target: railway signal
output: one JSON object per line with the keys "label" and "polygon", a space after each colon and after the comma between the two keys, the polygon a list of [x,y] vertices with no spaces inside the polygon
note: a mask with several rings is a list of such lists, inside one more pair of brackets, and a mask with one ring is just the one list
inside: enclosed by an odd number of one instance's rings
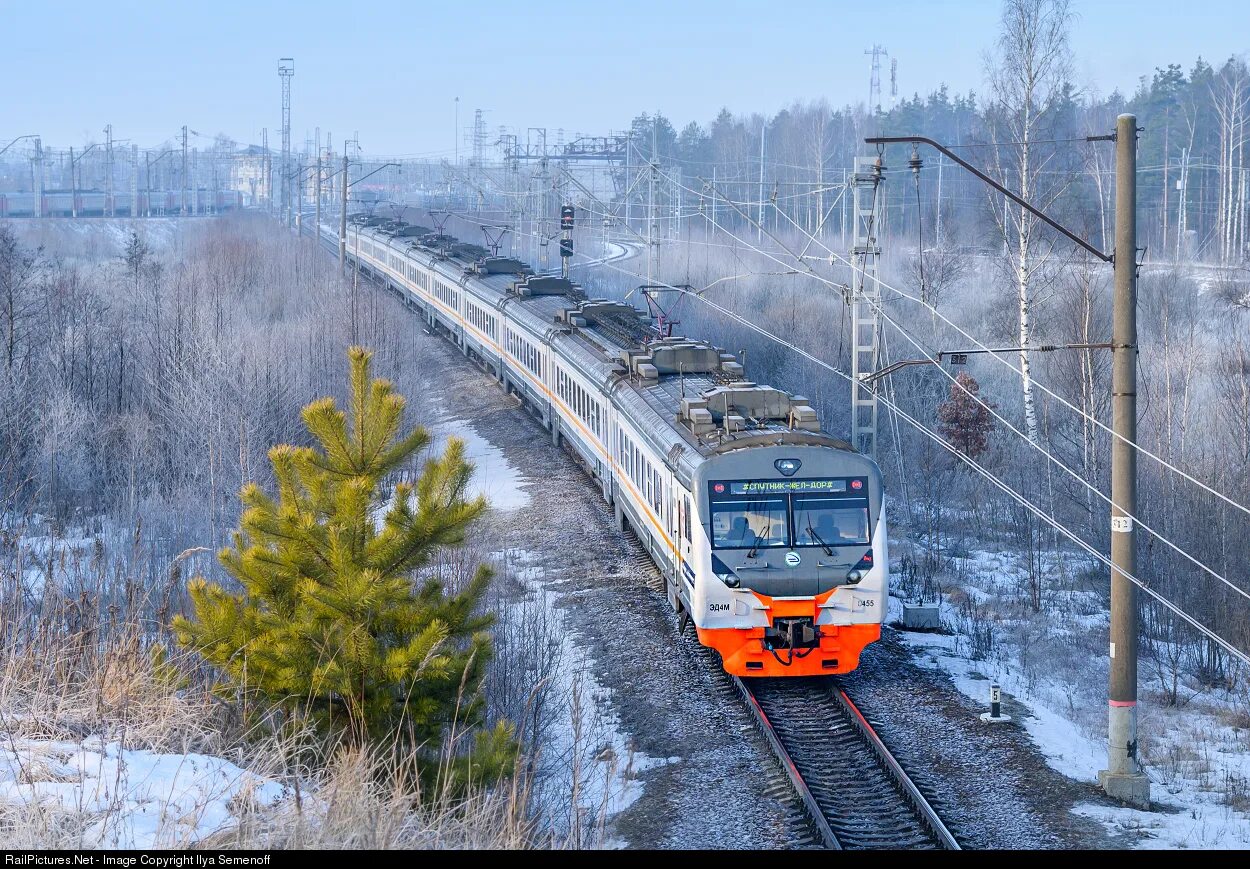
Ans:
{"label": "railway signal", "polygon": [[561,206],[560,215],[560,227],[562,235],[560,239],[559,252],[561,259],[562,275],[565,279],[569,278],[570,261],[574,254],[572,232],[574,227],[575,211],[574,207],[568,204]]}

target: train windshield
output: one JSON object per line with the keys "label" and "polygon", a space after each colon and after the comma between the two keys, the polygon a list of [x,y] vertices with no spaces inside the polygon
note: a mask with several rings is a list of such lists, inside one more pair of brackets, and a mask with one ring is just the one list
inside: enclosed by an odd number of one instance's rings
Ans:
{"label": "train windshield", "polygon": [[775,547],[831,547],[868,545],[871,541],[869,500],[866,496],[867,478],[710,481],[708,487],[713,549],[753,549]]}
{"label": "train windshield", "polygon": [[869,543],[869,521],[867,500],[858,499],[834,498],[806,495],[793,495],[792,500],[796,546],[838,546]]}
{"label": "train windshield", "polygon": [[727,501],[710,505],[714,548],[757,548],[786,546],[788,542],[787,515],[787,498],[771,498]]}

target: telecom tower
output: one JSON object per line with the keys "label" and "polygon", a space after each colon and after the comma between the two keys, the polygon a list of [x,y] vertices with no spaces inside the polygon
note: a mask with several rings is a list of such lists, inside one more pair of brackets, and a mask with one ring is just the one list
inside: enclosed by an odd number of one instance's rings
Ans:
{"label": "telecom tower", "polygon": [[864,51],[864,55],[872,55],[871,66],[870,89],[868,107],[869,115],[874,115],[881,110],[881,57],[888,56],[888,51],[879,44],[875,44],[872,48]]}
{"label": "telecom tower", "polygon": [[281,175],[281,207],[289,225],[290,219],[291,195],[290,182],[290,81],[294,74],[294,58],[280,58],[278,72],[281,82],[282,134],[280,169]]}
{"label": "telecom tower", "polygon": [[478,107],[475,111],[472,141],[473,149],[472,166],[480,169],[483,165],[486,140],[486,129],[482,109]]}
{"label": "telecom tower", "polygon": [[879,369],[880,347],[880,286],[877,269],[881,250],[879,243],[879,217],[884,211],[881,186],[883,168],[880,158],[856,157],[852,183],[854,220],[851,259],[854,264],[850,302],[852,309],[852,330],[851,434],[853,446],[860,452],[875,459],[878,407],[877,395],[873,386],[867,380]]}

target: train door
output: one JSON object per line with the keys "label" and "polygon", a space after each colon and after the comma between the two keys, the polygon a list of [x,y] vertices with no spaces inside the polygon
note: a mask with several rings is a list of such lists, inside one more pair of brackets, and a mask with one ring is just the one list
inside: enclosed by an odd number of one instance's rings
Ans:
{"label": "train door", "polygon": [[670,488],[669,509],[669,529],[671,538],[674,542],[674,556],[668,594],[669,603],[676,612],[684,610],[680,595],[686,577],[693,577],[693,568],[690,563],[691,553],[691,542],[688,534],[691,518],[690,514],[691,502],[684,490],[675,484]]}
{"label": "train door", "polygon": [[692,512],[693,504],[689,495],[682,491],[678,496],[682,504],[682,519],[678,537],[683,563],[689,563],[692,556],[692,535],[691,531],[693,520]]}

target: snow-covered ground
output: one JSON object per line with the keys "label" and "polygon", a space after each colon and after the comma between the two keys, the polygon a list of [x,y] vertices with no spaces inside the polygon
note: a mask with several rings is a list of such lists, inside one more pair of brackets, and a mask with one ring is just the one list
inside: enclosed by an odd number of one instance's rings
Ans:
{"label": "snow-covered ground", "polygon": [[36,221],[15,221],[11,224],[17,228],[26,242],[44,247],[46,253],[71,260],[94,263],[120,255],[134,231],[152,249],[161,251],[177,243],[183,225],[181,217],[136,219],[122,218],[75,219],[53,218]]}
{"label": "snow-covered ground", "polygon": [[441,450],[445,439],[453,436],[464,440],[466,459],[474,464],[474,473],[470,486],[471,496],[484,495],[494,510],[516,510],[529,505],[530,498],[523,486],[526,481],[514,466],[509,463],[500,449],[480,435],[472,425],[464,420],[449,418],[441,420],[432,427],[435,448]]}
{"label": "snow-covered ground", "polygon": [[[1046,600],[1041,613],[1033,614],[1019,603],[1029,575],[1019,553],[974,551],[955,565],[959,587],[942,602],[943,625],[954,630],[950,634],[908,633],[901,635],[917,654],[917,664],[947,670],[960,692],[988,707],[989,684],[998,682],[1018,719],[1054,769],[1078,781],[1096,784],[1098,771],[1106,766],[1104,686],[1106,681],[1105,636],[1107,617],[1096,593],[1065,580],[1082,570],[1081,558],[1043,554],[1041,564]],[[1250,718],[1245,714],[1247,695],[1209,691],[1179,708],[1168,708],[1151,689],[1147,665],[1143,662],[1140,730],[1144,763],[1152,780],[1153,812],[1090,802],[1076,806],[1073,811],[1103,823],[1110,832],[1140,848],[1250,848]],[[988,626],[996,638],[988,655],[974,635]],[[1038,655],[1058,646],[1067,646],[1068,655]],[[891,599],[891,620],[900,617],[899,601]]]}
{"label": "snow-covered ground", "polygon": [[[528,595],[507,605],[500,617],[524,620],[523,609],[538,606],[549,616],[558,645],[550,672],[555,683],[549,686],[554,708],[540,761],[545,774],[536,793],[540,809],[558,829],[567,823],[569,800],[576,799],[584,822],[593,830],[633,804],[642,793],[641,772],[676,759],[651,758],[638,751],[611,710],[610,692],[595,675],[596,662],[585,644],[576,643],[556,594],[544,586],[545,572],[536,553],[517,548],[497,553],[499,571],[522,585]],[[610,840],[599,844],[621,846],[620,842]]]}
{"label": "snow-covered ground", "polygon": [[86,825],[77,835],[80,847],[131,849],[185,847],[235,825],[238,812],[248,807],[271,806],[284,796],[284,787],[219,757],[193,753],[176,754],[124,749],[120,744],[93,737],[74,742],[13,736],[0,732],[0,801],[25,809],[38,826],[58,827],[57,815],[70,815]]}

